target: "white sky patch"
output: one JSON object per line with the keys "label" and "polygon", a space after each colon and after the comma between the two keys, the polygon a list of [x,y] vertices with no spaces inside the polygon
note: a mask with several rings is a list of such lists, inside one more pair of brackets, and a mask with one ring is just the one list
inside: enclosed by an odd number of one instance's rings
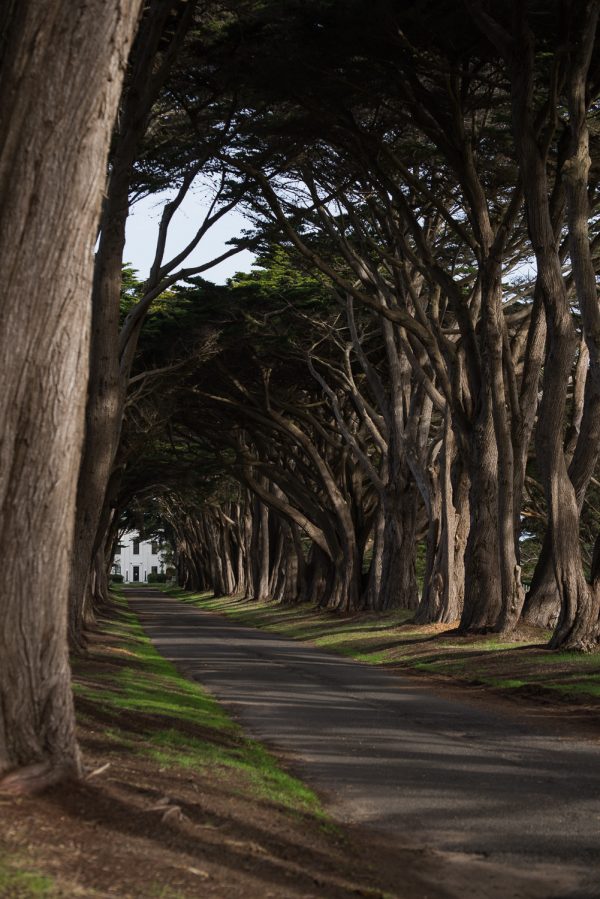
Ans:
{"label": "white sky patch", "polygon": [[[172,197],[167,192],[147,197],[136,202],[131,209],[127,224],[124,261],[132,265],[142,280],[148,276],[154,257],[158,228],[164,204]],[[204,191],[190,191],[173,218],[170,227],[163,261],[167,261],[182,249],[193,237],[209,208],[209,198]],[[241,236],[242,230],[251,228],[248,220],[239,212],[234,209],[213,225],[197,247],[180,267],[189,268],[209,261],[227,250],[227,240]],[[249,271],[255,256],[247,250],[243,250],[215,267],[201,273],[201,277],[218,284],[223,284],[238,271]]]}

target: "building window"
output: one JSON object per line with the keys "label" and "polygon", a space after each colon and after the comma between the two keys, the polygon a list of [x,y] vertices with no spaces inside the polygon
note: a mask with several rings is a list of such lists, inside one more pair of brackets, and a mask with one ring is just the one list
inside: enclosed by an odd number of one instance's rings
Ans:
{"label": "building window", "polygon": [[156,566],[152,566],[151,568],[151,572],[153,575],[157,575],[158,573],[158,567]]}
{"label": "building window", "polygon": [[133,543],[133,554],[138,555],[139,555],[140,540],[134,540]]}
{"label": "building window", "polygon": [[152,541],[151,546],[151,551],[152,555],[157,555],[158,553],[158,544],[156,541]]}

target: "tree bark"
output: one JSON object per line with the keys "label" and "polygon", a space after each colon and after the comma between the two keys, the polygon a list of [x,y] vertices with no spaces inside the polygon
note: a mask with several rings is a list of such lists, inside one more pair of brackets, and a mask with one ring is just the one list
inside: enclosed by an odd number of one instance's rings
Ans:
{"label": "tree bark", "polygon": [[[269,532],[269,511],[266,505],[256,497],[254,501],[253,516],[253,526],[251,550],[253,593],[252,598],[259,602],[266,602],[269,598],[270,545]],[[263,486],[268,489],[266,482]]]}
{"label": "tree bark", "polygon": [[374,609],[381,611],[393,608],[416,609],[419,601],[419,594],[416,576],[417,512],[418,492],[413,480],[409,478],[401,490],[394,490],[393,486],[387,488],[383,501],[384,524],[383,529],[383,542],[381,558],[381,581],[379,593],[375,601]]}
{"label": "tree bark", "polygon": [[10,43],[0,73],[0,259],[6,287],[0,311],[0,355],[3,387],[0,398],[3,439],[0,450],[0,511],[3,524],[0,541],[4,561],[0,637],[0,778],[0,789],[24,793],[80,772],[80,759],[75,737],[66,636],[68,575],[72,546],[77,476],[81,455],[89,341],[93,245],[96,237],[110,136],[140,4],[139,0],[92,0],[85,4],[56,0],[15,5],[9,31]]}
{"label": "tree bark", "polygon": [[440,472],[432,484],[426,566],[423,594],[415,619],[415,623],[450,623],[460,620],[464,599],[464,553],[469,530],[468,480],[456,455],[454,439],[447,416],[443,446],[440,455]]}
{"label": "tree bark", "polygon": [[[121,372],[119,353],[120,301],[125,231],[129,210],[129,192],[136,154],[144,134],[153,103],[168,71],[165,65],[153,75],[152,66],[167,22],[175,4],[166,0],[153,0],[144,16],[135,48],[117,131],[113,139],[114,150],[111,162],[111,171],[101,217],[99,242],[95,260],[92,295],[92,319],[89,375],[84,446],[78,484],[75,541],[70,587],[69,636],[72,647],[79,649],[84,645],[83,621],[86,599],[89,595],[87,585],[95,555],[103,541],[102,514],[106,501],[106,493],[119,445],[129,371]],[[186,16],[190,16],[192,4],[188,5]]]}
{"label": "tree bark", "polygon": [[540,407],[536,440],[537,454],[548,505],[550,537],[555,578],[560,599],[560,612],[556,630],[551,641],[553,647],[586,649],[598,641],[598,603],[594,588],[587,584],[584,577],[579,538],[579,511],[575,489],[568,473],[563,442],[567,384],[575,352],[576,338],[549,210],[545,157],[541,154],[532,119],[533,69],[534,50],[533,35],[522,18],[519,23],[518,41],[512,55],[513,118],[525,188],[529,229],[536,255],[539,282],[544,302],[548,332],[543,395]]}
{"label": "tree bark", "polygon": [[471,435],[469,472],[470,476],[470,526],[465,555],[465,594],[460,626],[462,632],[482,632],[496,627],[502,607],[501,578],[499,563],[498,498],[497,446],[494,431],[489,392],[483,389],[483,408]]}

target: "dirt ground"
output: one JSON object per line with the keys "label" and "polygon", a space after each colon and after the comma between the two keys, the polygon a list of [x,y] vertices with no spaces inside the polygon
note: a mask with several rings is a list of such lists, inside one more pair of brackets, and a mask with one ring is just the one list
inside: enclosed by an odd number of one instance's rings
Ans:
{"label": "dirt ground", "polygon": [[[41,871],[55,882],[46,895],[63,897],[80,896],[155,897],[170,899],[181,896],[224,897],[326,897],[396,895],[394,883],[374,872],[371,852],[347,839],[320,832],[267,803],[248,800],[233,777],[226,783],[215,781],[208,772],[165,771],[155,764],[131,758],[109,746],[97,734],[81,733],[87,761],[111,759],[110,774],[67,789],[49,791],[41,798],[2,803],[3,830],[0,845],[20,870]],[[0,890],[3,899],[24,899],[37,894],[22,876],[12,880],[5,875],[6,883]]]}

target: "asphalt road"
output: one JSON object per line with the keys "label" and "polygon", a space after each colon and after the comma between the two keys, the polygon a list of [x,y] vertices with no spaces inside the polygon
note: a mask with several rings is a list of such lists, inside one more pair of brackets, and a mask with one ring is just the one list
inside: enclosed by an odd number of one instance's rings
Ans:
{"label": "asphalt road", "polygon": [[541,897],[552,899],[600,899],[600,742],[542,732],[523,718],[487,711],[477,705],[437,695],[424,682],[342,659],[305,644],[244,627],[148,590],[129,595],[131,604],[158,650],[227,706],[250,734],[278,750],[306,782],[319,791],[332,815],[343,822],[374,828],[406,847],[413,847],[428,880],[423,899],[452,896],[494,899]]}

